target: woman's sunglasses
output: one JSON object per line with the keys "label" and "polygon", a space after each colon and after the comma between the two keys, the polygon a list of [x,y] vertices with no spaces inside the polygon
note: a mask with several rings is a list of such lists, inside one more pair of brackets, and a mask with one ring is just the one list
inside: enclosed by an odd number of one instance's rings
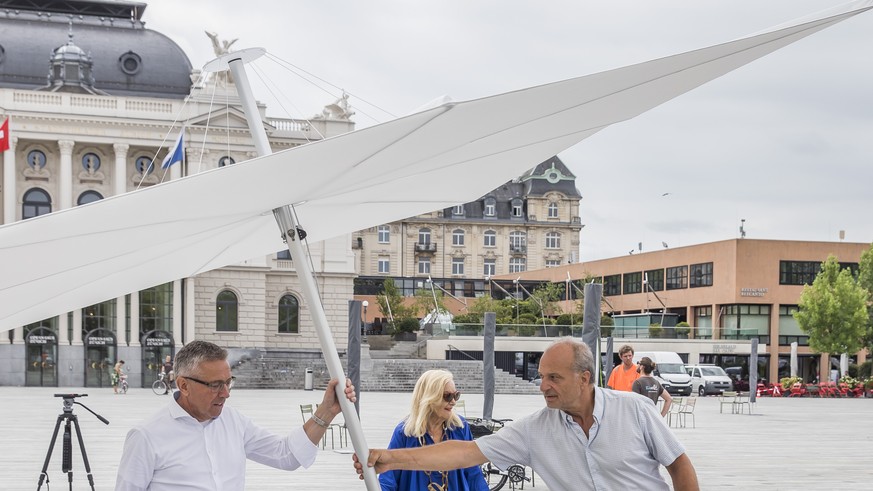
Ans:
{"label": "woman's sunglasses", "polygon": [[454,393],[447,392],[443,394],[443,399],[445,402],[458,401],[461,395],[461,392],[457,391],[459,392],[452,392]]}

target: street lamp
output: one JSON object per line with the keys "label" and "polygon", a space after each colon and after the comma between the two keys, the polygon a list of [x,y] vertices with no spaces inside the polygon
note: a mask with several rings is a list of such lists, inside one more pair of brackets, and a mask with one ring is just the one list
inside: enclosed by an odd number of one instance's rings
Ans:
{"label": "street lamp", "polygon": [[363,317],[362,330],[363,330],[365,334],[367,331],[366,326],[367,328],[367,310],[369,303],[366,299],[362,302],[363,312]]}

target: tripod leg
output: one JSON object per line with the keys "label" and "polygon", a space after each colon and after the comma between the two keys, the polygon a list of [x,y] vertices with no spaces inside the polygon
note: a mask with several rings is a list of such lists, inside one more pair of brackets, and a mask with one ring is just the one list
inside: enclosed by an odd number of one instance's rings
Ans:
{"label": "tripod leg", "polygon": [[58,415],[58,417],[46,456],[39,478],[37,491],[39,490],[44,482],[48,482],[47,470],[51,457],[58,433],[60,427],[61,421],[65,419],[64,414]]}
{"label": "tripod leg", "polygon": [[80,428],[77,417],[73,414],[72,419],[75,425],[78,441],[82,455],[87,477],[92,491],[96,490],[95,489],[93,476],[91,472],[91,469]]}

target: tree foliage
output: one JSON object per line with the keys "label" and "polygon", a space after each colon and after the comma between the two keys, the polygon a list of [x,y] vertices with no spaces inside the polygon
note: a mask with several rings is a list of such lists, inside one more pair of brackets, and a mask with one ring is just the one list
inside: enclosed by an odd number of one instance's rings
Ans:
{"label": "tree foliage", "polygon": [[[383,287],[383,294],[377,295],[376,299],[381,311],[384,316],[389,317],[389,328],[392,333],[396,332],[399,325],[404,319],[415,318],[415,309],[404,305],[402,296],[391,278],[386,278]],[[392,317],[394,322],[391,322]]]}
{"label": "tree foliage", "polygon": [[854,279],[849,269],[841,269],[836,257],[831,254],[822,265],[821,270],[811,286],[805,286],[800,298],[798,311],[794,315],[801,329],[808,334],[810,347],[817,352],[831,354],[856,352],[863,347],[869,319],[867,311],[868,293]]}
{"label": "tree foliage", "polygon": [[868,315],[867,332],[865,338],[865,345],[869,351],[873,350],[873,243],[871,247],[862,252],[859,264],[859,272],[858,283],[862,288],[866,290],[867,296],[867,309]]}

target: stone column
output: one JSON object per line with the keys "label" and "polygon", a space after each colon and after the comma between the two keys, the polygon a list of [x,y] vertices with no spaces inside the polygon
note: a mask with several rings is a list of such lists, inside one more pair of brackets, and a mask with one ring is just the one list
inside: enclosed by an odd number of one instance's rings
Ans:
{"label": "stone column", "polygon": [[60,166],[59,197],[59,209],[67,209],[73,207],[72,192],[72,151],[76,142],[69,140],[59,140],[58,143],[60,151]]}
{"label": "stone column", "polygon": [[117,343],[119,347],[126,347],[128,344],[126,326],[126,307],[125,296],[116,297],[116,327]]}
{"label": "stone column", "polygon": [[127,155],[129,148],[128,144],[115,143],[113,147],[115,154],[114,184],[115,182],[114,191],[115,195],[119,195],[125,193],[127,190]]}
{"label": "stone column", "polygon": [[130,312],[131,329],[129,342],[129,346],[134,347],[141,347],[140,338],[140,319],[139,296],[139,291],[136,291],[131,293]]}
{"label": "stone column", "polygon": [[73,324],[72,335],[73,333],[72,344],[75,345],[83,345],[82,326],[82,313],[81,309],[77,309],[72,312],[73,316]]}
{"label": "stone column", "polygon": [[58,315],[58,342],[59,346],[67,346],[70,344],[69,333],[68,318],[66,313]]}
{"label": "stone column", "polygon": [[23,327],[18,327],[13,330],[13,344],[24,344],[24,340]]}
{"label": "stone column", "polygon": [[185,325],[186,327],[184,339],[188,342],[190,342],[196,339],[196,316],[195,291],[196,279],[192,277],[186,279],[185,297],[186,309],[185,313],[186,321]]}
{"label": "stone column", "polygon": [[16,215],[16,198],[17,194],[16,185],[16,161],[15,154],[18,138],[16,137],[10,137],[10,148],[3,153],[4,164],[3,171],[3,182],[2,186],[3,192],[3,211],[4,209],[3,223],[11,223],[15,221]]}
{"label": "stone column", "polygon": [[173,304],[172,308],[173,316],[173,336],[174,344],[177,348],[182,346],[182,328],[183,324],[182,295],[182,280],[178,279],[173,281]]}

